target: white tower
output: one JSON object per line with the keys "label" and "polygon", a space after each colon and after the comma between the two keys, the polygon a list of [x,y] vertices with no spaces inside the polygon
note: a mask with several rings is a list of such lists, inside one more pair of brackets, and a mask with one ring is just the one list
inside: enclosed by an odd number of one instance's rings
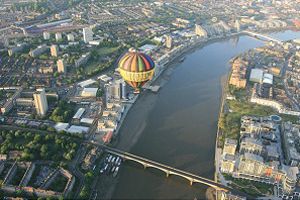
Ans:
{"label": "white tower", "polygon": [[85,43],[88,43],[93,40],[93,32],[91,28],[89,27],[85,27],[87,28],[83,28],[83,39]]}
{"label": "white tower", "polygon": [[57,72],[60,73],[65,73],[66,71],[66,67],[63,59],[59,59],[57,62]]}
{"label": "white tower", "polygon": [[62,40],[62,34],[59,32],[58,31],[55,35],[56,41],[58,41]]}
{"label": "white tower", "polygon": [[37,91],[33,94],[35,107],[36,109],[37,114],[41,116],[45,116],[48,109],[48,104],[46,96],[45,89],[43,88],[41,89],[37,89]]}
{"label": "white tower", "polygon": [[172,42],[173,44],[173,40],[171,36],[169,35],[165,37],[167,38],[166,39],[165,44],[167,48],[171,49],[173,45]]}
{"label": "white tower", "polygon": [[238,33],[239,31],[240,33],[240,25],[239,20],[236,20],[235,23],[235,27]]}

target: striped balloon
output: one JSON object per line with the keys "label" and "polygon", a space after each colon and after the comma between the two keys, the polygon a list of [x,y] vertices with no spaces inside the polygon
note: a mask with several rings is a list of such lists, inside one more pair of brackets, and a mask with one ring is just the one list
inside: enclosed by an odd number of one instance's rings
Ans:
{"label": "striped balloon", "polygon": [[121,75],[126,82],[130,85],[137,90],[138,90],[148,81],[152,79],[154,72],[155,64],[151,57],[143,53],[134,51],[130,51],[121,57],[118,63],[118,67]]}

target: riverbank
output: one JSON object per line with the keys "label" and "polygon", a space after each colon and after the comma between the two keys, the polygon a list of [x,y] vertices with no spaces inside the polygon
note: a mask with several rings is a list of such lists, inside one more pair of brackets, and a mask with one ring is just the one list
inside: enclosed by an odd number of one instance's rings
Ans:
{"label": "riverbank", "polygon": [[[222,95],[219,117],[219,122],[225,119],[221,119],[221,117],[231,113],[235,113],[239,115],[238,120],[243,115],[257,115],[268,116],[272,114],[280,114],[276,111],[272,111],[274,110],[267,107],[252,104],[243,98],[241,102],[241,98],[238,94],[237,98],[240,102],[238,104],[239,107],[243,107],[242,104],[246,105],[247,109],[244,109],[241,113],[241,109],[237,109],[237,110],[232,106],[231,101],[226,104],[226,100],[228,95],[230,96],[234,96],[235,92],[232,92],[232,88],[230,87],[229,86],[229,79],[231,72],[231,66],[230,68],[230,72],[228,73],[228,77],[226,80],[225,84],[223,85],[223,89],[224,93]],[[219,125],[218,124],[218,128],[216,141],[215,166],[215,180],[225,185],[227,184],[225,179],[222,174],[219,170],[221,157],[222,155],[222,146],[224,146],[219,143],[223,135],[224,134]],[[280,39],[283,41],[289,40],[292,38],[286,39]],[[234,129],[227,130],[227,128],[226,127],[227,133]],[[245,94],[244,92],[243,95],[246,95],[247,91],[250,92],[247,89]],[[283,120],[287,116],[282,116]],[[227,126],[231,123],[226,122]],[[229,113],[229,105],[231,109]],[[279,33],[283,31],[281,30],[280,29]],[[261,109],[260,111],[258,107],[262,108]],[[288,31],[290,30],[286,30],[284,31]],[[266,33],[270,33],[269,31]],[[277,33],[279,32],[275,32],[275,34]]]}

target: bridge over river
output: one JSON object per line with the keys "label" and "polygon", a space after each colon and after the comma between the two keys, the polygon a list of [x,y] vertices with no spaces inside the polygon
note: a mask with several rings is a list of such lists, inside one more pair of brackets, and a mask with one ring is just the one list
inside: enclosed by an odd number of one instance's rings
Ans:
{"label": "bridge over river", "polygon": [[260,38],[270,41],[277,43],[281,45],[283,42],[281,40],[271,37],[268,35],[255,32],[249,31],[241,31],[242,34],[245,34],[253,37]]}
{"label": "bridge over river", "polygon": [[248,196],[230,187],[221,184],[217,182],[200,176],[195,174],[166,165],[140,156],[110,147],[107,146],[94,143],[91,143],[87,142],[90,144],[95,145],[101,148],[106,152],[120,157],[125,161],[132,161],[141,164],[145,169],[149,168],[153,168],[161,171],[165,173],[168,178],[171,175],[178,176],[183,178],[189,181],[189,183],[192,187],[193,184],[199,183],[213,188],[219,191],[230,192],[230,193],[242,196]]}

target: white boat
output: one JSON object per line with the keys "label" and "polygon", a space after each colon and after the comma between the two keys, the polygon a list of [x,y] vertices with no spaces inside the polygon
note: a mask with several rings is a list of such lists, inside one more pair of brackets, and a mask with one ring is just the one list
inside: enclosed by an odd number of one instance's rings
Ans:
{"label": "white boat", "polygon": [[114,163],[115,159],[115,157],[113,157],[111,161],[111,163]]}
{"label": "white boat", "polygon": [[113,158],[111,154],[108,159],[108,161],[109,163],[112,159]]}
{"label": "white boat", "polygon": [[116,177],[118,173],[119,167],[120,166],[116,167],[116,168],[113,174],[113,177]]}
{"label": "white boat", "polygon": [[119,167],[120,165],[122,161],[122,160],[121,158],[117,164]]}
{"label": "white boat", "polygon": [[114,166],[111,170],[110,172],[113,173],[115,171],[116,167]]}

